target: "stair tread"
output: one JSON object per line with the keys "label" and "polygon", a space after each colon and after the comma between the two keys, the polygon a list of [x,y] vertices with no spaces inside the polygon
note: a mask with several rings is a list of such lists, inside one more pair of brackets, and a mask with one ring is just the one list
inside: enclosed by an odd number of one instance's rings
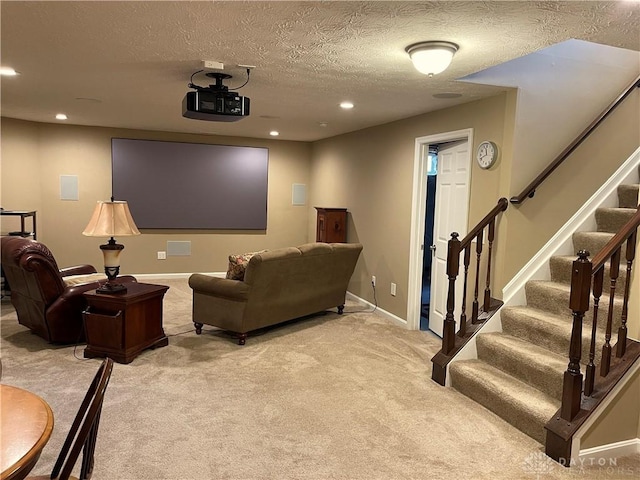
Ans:
{"label": "stair tread", "polygon": [[[569,284],[547,280],[530,280],[526,285],[530,287],[551,289],[556,291],[565,295],[570,295],[571,287]],[[600,297],[600,304],[601,308],[607,308],[609,301],[609,295],[605,286],[605,290]],[[623,300],[616,295],[614,298],[614,304],[621,305]],[[567,296],[566,308],[569,315],[572,313],[569,307],[568,297]],[[590,303],[591,307],[593,303],[593,296],[591,296]],[[585,313],[590,314],[591,309]]]}
{"label": "stair tread", "polygon": [[553,324],[570,332],[572,327],[571,323],[565,316],[561,316],[541,309],[526,305],[517,305],[515,306],[507,306],[503,307],[502,311],[515,311],[533,317],[539,322]]}
{"label": "stair tread", "polygon": [[[577,254],[573,255],[559,255],[553,256],[550,258],[555,259],[559,259],[562,261],[568,261],[572,263],[572,262],[578,258]],[[626,258],[625,260],[621,254],[620,264],[626,264]],[[596,252],[589,252],[591,258],[592,257],[593,257]],[[604,264],[609,264],[610,262],[608,261]]]}
{"label": "stair tread", "polygon": [[623,207],[598,207],[595,212],[607,212],[622,213],[629,214],[633,215],[634,214],[636,210],[635,208]]}
{"label": "stair tread", "polygon": [[563,375],[567,367],[567,359],[556,353],[548,349],[525,341],[517,337],[501,332],[491,332],[493,333],[480,334],[477,340],[490,342],[495,345],[497,344],[513,352],[526,351],[528,359],[534,363],[547,366]]}
{"label": "stair tread", "polygon": [[619,206],[624,207],[631,208],[638,205],[639,199],[640,188],[640,184],[623,184],[618,186],[618,192]]}
{"label": "stair tread", "polygon": [[636,208],[606,207],[601,207],[596,209],[595,216],[598,231],[615,233],[619,231],[622,226],[633,216],[636,211]]}
{"label": "stair tread", "polygon": [[[551,280],[558,283],[569,284],[571,280],[571,275],[573,262],[578,257],[574,255],[560,255],[551,257],[549,264],[551,275]],[[616,295],[623,295],[626,282],[626,258],[623,251],[620,256],[619,271],[617,282]],[[611,259],[604,263],[605,290],[608,288],[610,276]],[[590,252],[592,260],[597,252]]]}
{"label": "stair tread", "polygon": [[482,382],[493,387],[491,390],[502,397],[512,398],[516,403],[520,403],[529,410],[537,412],[547,420],[556,412],[560,405],[560,401],[555,399],[541,391],[502,371],[480,360],[461,360],[452,364],[450,368],[455,370],[459,373],[463,371],[470,372],[482,372],[482,375],[473,375],[472,379],[478,382]]}
{"label": "stair tread", "polygon": [[573,236],[596,236],[604,238],[612,238],[616,235],[615,234],[610,232],[592,231],[576,231],[578,232],[574,232]]}
{"label": "stair tread", "polygon": [[479,359],[557,399],[561,399],[562,393],[562,379],[567,367],[568,359],[548,349],[503,332],[493,332],[478,335],[476,339],[477,350]]}
{"label": "stair tread", "polygon": [[[502,312],[507,313],[511,311],[521,315],[531,317],[537,325],[545,326],[549,326],[554,329],[570,334],[572,329],[572,319],[571,312],[568,311],[567,315],[559,315],[553,312],[527,305],[521,305],[519,306],[513,306],[503,307]],[[583,335],[587,334],[586,330],[583,329]],[[570,335],[566,336],[567,340],[570,336]]]}
{"label": "stair tread", "polygon": [[450,373],[453,387],[484,406],[506,421],[543,444],[545,435],[544,426],[553,416],[560,407],[560,402],[541,391],[498,369],[480,360],[465,360],[452,363],[450,367]]}

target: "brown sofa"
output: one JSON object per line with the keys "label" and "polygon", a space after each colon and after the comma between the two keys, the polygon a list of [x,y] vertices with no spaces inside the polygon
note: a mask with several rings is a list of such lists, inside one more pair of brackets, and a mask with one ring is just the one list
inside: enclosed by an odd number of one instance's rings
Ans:
{"label": "brown sofa", "polygon": [[[86,264],[60,270],[51,252],[44,244],[27,238],[7,236],[1,238],[1,257],[4,274],[10,288],[11,301],[16,310],[19,322],[49,342],[62,344],[77,343],[84,340],[84,331],[82,313],[87,304],[82,293],[97,288],[106,281],[106,276],[97,274],[96,269],[91,265]],[[117,277],[120,284],[137,280],[132,276]]]}
{"label": "brown sofa", "polygon": [[203,324],[211,325],[237,334],[241,345],[245,343],[247,332],[337,307],[339,314],[343,311],[347,287],[362,248],[362,244],[341,244],[311,243],[296,247],[289,247],[255,254],[248,262],[243,280],[224,279],[197,273],[190,276],[189,284],[193,291],[193,320],[197,335],[201,333]]}

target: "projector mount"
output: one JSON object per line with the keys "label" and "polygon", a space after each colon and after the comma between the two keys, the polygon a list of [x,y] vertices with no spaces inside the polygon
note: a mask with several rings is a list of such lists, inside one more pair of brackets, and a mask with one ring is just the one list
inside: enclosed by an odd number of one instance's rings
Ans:
{"label": "projector mount", "polygon": [[[229,92],[229,87],[223,84],[223,81],[233,78],[232,75],[220,72],[208,72],[205,74],[207,77],[215,79],[216,84],[211,84],[207,87],[200,86],[193,83],[193,77],[197,74],[202,72],[205,70],[200,70],[192,73],[190,83],[188,83],[188,87],[197,91],[218,92]],[[238,90],[249,83],[250,75],[250,68],[246,68],[247,79],[244,84],[232,90]]]}

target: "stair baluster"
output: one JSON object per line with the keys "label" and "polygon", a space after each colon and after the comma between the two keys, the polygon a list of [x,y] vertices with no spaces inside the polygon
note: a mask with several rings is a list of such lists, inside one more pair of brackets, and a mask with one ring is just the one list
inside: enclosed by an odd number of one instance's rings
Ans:
{"label": "stair baluster", "polygon": [[628,303],[630,292],[630,287],[632,275],[632,269],[635,253],[637,238],[637,231],[635,229],[627,241],[626,256],[627,267],[625,281],[625,288],[623,306],[621,318],[621,325],[618,332],[618,340],[616,352],[616,357],[620,358],[624,355],[626,350],[627,336]]}
{"label": "stair baluster", "polygon": [[594,275],[593,290],[594,304],[590,347],[589,356],[589,361],[586,367],[584,392],[585,396],[590,396],[593,392],[595,381],[595,366],[594,362],[596,345],[597,327],[600,297],[601,297],[603,289],[604,275],[604,267],[601,267]]}
{"label": "stair baluster", "polygon": [[459,234],[453,231],[451,238],[448,242],[447,273],[449,283],[448,287],[447,306],[447,312],[445,316],[443,328],[443,345],[442,349],[444,354],[448,354],[454,350],[455,344],[455,319],[454,315],[455,303],[455,283],[459,270],[460,241],[458,239]]}
{"label": "stair baluster", "polygon": [[609,307],[605,337],[605,343],[603,346],[600,376],[606,377],[610,370],[611,363],[612,349],[610,341],[611,337],[612,327],[614,312],[614,305],[616,285],[619,274],[619,269],[621,249],[618,247],[611,257],[610,264],[610,276]]}
{"label": "stair baluster", "polygon": [[466,334],[466,324],[467,320],[466,311],[467,296],[468,278],[468,274],[470,261],[471,251],[470,245],[467,245],[464,249],[464,278],[463,293],[461,310],[460,323],[458,334],[459,337],[464,337]]}
{"label": "stair baluster", "polygon": [[479,281],[481,260],[481,256],[483,248],[483,230],[480,230],[477,236],[476,241],[476,273],[475,282],[474,297],[472,311],[472,324],[478,324],[479,308],[479,304],[478,300],[479,292]]}
{"label": "stair baluster", "polygon": [[488,247],[486,281],[486,286],[484,294],[484,299],[483,308],[484,312],[488,312],[490,310],[491,300],[491,293],[490,282],[491,276],[492,254],[492,248],[495,235],[495,218],[488,224]]}
{"label": "stair baluster", "polygon": [[562,405],[560,411],[560,418],[571,422],[580,410],[583,377],[580,368],[580,364],[582,344],[582,324],[585,313],[589,308],[589,300],[591,287],[592,263],[588,258],[589,252],[581,249],[578,253],[579,258],[573,262],[573,266],[570,299],[570,308],[573,313],[573,319],[569,355],[569,362],[567,370],[564,374],[563,383]]}

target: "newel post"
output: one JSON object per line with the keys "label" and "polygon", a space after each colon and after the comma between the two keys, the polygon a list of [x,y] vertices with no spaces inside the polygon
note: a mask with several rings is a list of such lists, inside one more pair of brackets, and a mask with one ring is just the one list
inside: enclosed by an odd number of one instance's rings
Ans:
{"label": "newel post", "polygon": [[592,263],[588,258],[589,252],[581,249],[578,253],[579,258],[573,262],[570,299],[570,308],[573,313],[573,321],[569,353],[569,362],[567,370],[564,375],[562,401],[560,417],[571,422],[580,410],[582,390],[583,376],[580,370],[580,364],[582,344],[582,324],[585,313],[589,308],[589,300],[591,287],[592,269]]}
{"label": "newel post", "polygon": [[447,301],[446,307],[447,311],[445,316],[443,328],[443,338],[442,349],[444,354],[448,354],[455,348],[455,319],[454,315],[455,303],[455,283],[459,270],[460,241],[458,239],[459,234],[453,231],[451,238],[448,242],[447,267],[447,274],[449,281]]}

